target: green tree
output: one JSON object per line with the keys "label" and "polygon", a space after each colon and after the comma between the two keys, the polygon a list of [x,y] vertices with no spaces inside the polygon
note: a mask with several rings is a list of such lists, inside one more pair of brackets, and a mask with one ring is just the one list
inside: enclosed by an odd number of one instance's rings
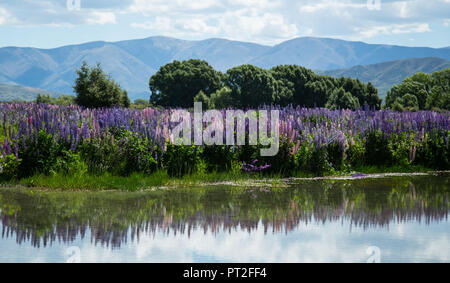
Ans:
{"label": "green tree", "polygon": [[209,108],[210,102],[210,98],[201,90],[194,98],[194,102],[201,102],[204,106],[205,107]]}
{"label": "green tree", "polygon": [[431,89],[428,98],[427,96],[426,108],[432,110],[439,110],[441,109],[450,110],[450,68],[445,70],[437,71],[431,75],[431,86],[430,84]]}
{"label": "green tree", "polygon": [[403,106],[404,110],[411,111],[415,111],[419,110],[419,103],[417,97],[415,95],[407,93],[400,99],[399,100],[400,104]]}
{"label": "green tree", "polygon": [[194,97],[201,91],[208,97],[220,88],[222,83],[222,74],[214,69],[205,61],[194,59],[186,61],[175,61],[161,67],[157,73],[150,78],[149,86],[152,94],[150,100],[151,103],[156,106],[173,107],[181,107],[188,108],[193,106]]}
{"label": "green tree", "polygon": [[49,104],[54,104],[55,102],[55,98],[51,97],[50,95],[46,94],[41,95],[39,92],[35,101],[36,103]]}
{"label": "green tree", "polygon": [[51,104],[55,104],[59,105],[66,106],[73,104],[75,104],[75,97],[70,95],[61,95],[57,97],[53,97],[49,95],[44,95],[38,94],[36,99],[35,102],[38,103]]}
{"label": "green tree", "polygon": [[212,109],[223,109],[234,106],[233,105],[233,103],[231,95],[231,89],[227,87],[224,87],[212,94],[209,100],[209,108]]}
{"label": "green tree", "polygon": [[99,62],[95,67],[91,67],[84,61],[82,65],[77,71],[78,76],[73,87],[76,94],[75,102],[79,105],[89,108],[94,108],[118,106],[128,107],[131,104],[126,91],[121,89],[121,87],[107,74],[102,69]]}
{"label": "green tree", "polygon": [[[431,75],[419,72],[410,77],[406,78],[401,84],[393,86],[391,90],[387,92],[386,103],[386,107],[394,110],[394,103],[397,110],[400,103],[405,110],[419,110],[430,109],[435,103],[440,104],[439,99],[442,92],[435,89],[434,97],[430,98],[431,91],[435,85],[439,85],[438,81],[434,82]],[[412,98],[413,95],[416,99]]]}
{"label": "green tree", "polygon": [[242,108],[245,107],[257,107],[264,104],[275,104],[279,99],[277,91],[278,87],[278,83],[269,71],[257,67],[252,65],[243,65],[227,70],[225,84],[231,91],[231,95],[233,103],[233,106]]}
{"label": "green tree", "polygon": [[70,105],[75,104],[75,97],[71,95],[61,95],[56,98],[56,104],[66,106]]}
{"label": "green tree", "polygon": [[131,105],[132,108],[143,109],[149,107],[150,105],[149,101],[145,99],[136,99]]}
{"label": "green tree", "polygon": [[336,80],[336,87],[338,88],[342,87],[345,91],[350,93],[354,97],[358,99],[358,104],[361,106],[367,105],[371,107],[371,108],[380,109],[382,100],[378,97],[378,91],[370,82],[367,84],[362,83],[359,79],[345,78],[343,77]]}
{"label": "green tree", "polygon": [[327,100],[327,88],[324,79],[326,78],[316,75],[313,71],[297,65],[280,65],[271,69],[271,72],[274,78],[281,82],[282,85],[286,87],[284,95],[280,94],[280,101],[284,102],[283,104],[290,104],[299,105],[307,107],[315,107],[313,106],[323,107]]}
{"label": "green tree", "polygon": [[335,89],[332,93],[326,105],[326,107],[333,110],[336,109],[356,109],[360,108],[360,105],[358,99],[351,94],[350,92],[346,92],[343,88],[338,88],[340,89]]}

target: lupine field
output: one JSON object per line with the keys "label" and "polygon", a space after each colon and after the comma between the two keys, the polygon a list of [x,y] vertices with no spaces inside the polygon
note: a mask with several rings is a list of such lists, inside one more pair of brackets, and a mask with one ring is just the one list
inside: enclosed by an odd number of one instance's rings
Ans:
{"label": "lupine field", "polygon": [[135,173],[150,174],[158,170],[164,170],[171,176],[180,176],[191,173],[220,171],[244,174],[280,174],[284,176],[293,176],[300,171],[319,175],[336,172],[351,172],[365,166],[377,166],[381,168],[392,166],[410,167],[415,166],[440,170],[450,170],[449,156],[450,114],[427,111],[409,112],[376,111],[364,108],[358,111],[296,108],[277,108],[280,112],[280,151],[275,157],[259,157],[260,146],[176,146],[171,144],[170,133],[176,123],[170,123],[171,110],[164,110],[149,108],[142,110],[112,108],[91,110],[75,106],[62,107],[54,105],[1,103],[0,108],[0,175],[3,180],[18,179],[38,174],[50,175],[58,172],[66,174],[109,174],[125,176]]}

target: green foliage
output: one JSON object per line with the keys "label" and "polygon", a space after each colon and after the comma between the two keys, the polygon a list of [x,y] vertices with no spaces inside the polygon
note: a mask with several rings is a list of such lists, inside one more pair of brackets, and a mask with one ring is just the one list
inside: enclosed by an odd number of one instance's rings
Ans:
{"label": "green foliage", "polygon": [[[356,98],[360,106],[368,105],[370,108],[381,109],[381,100],[378,96],[378,92],[376,88],[370,83],[366,85],[357,79],[345,78],[340,78],[335,80],[335,88],[343,88],[345,92],[349,93]],[[346,98],[347,102],[350,99]]]}
{"label": "green foliage", "polygon": [[450,69],[446,69],[441,71],[436,72],[431,75],[431,89],[426,102],[426,108],[431,110],[440,109],[450,110]]}
{"label": "green foliage", "polygon": [[363,166],[365,162],[365,148],[363,143],[358,140],[352,140],[349,145],[349,147],[346,153],[346,159],[347,167],[352,168],[357,168]]}
{"label": "green foliage", "polygon": [[415,111],[419,110],[419,103],[417,97],[417,96],[408,93],[403,96],[404,97],[399,98],[397,102],[406,110],[411,111]]}
{"label": "green foliage", "polygon": [[232,150],[232,147],[223,145],[219,146],[220,145],[215,145],[211,146],[205,146],[204,145],[201,158],[206,161],[207,169],[209,172],[218,171],[225,171],[230,169],[233,160],[235,156]]}
{"label": "green foliage", "polygon": [[72,176],[81,175],[81,176],[87,173],[88,169],[86,165],[82,160],[80,154],[75,154],[70,150],[62,150],[56,160],[55,164],[50,172],[50,173],[54,175],[60,173]]}
{"label": "green foliage", "polygon": [[21,143],[18,144],[18,153],[22,160],[19,167],[19,175],[21,178],[30,176],[37,173],[50,174],[50,172],[54,171],[57,159],[61,155],[64,150],[68,149],[68,145],[60,144],[56,142],[51,134],[47,134],[42,130],[36,134],[36,138],[32,136],[25,142],[26,146],[24,148]]}
{"label": "green foliage", "polygon": [[143,109],[150,107],[151,105],[148,100],[142,99],[136,99],[130,106],[131,108],[140,109],[142,110]]}
{"label": "green foliage", "polygon": [[130,101],[126,91],[122,90],[120,86],[108,75],[102,70],[99,62],[96,67],[89,67],[85,61],[82,65],[77,71],[78,76],[75,82],[74,90],[77,95],[75,100],[78,105],[90,108],[94,108],[118,106],[129,107]]}
{"label": "green foliage", "polygon": [[328,160],[328,156],[327,149],[323,147],[321,148],[315,148],[311,151],[311,155],[308,164],[309,171],[314,173],[318,175],[321,175],[326,172],[329,171],[330,167]]}
{"label": "green foliage", "polygon": [[[444,139],[443,135],[439,135],[436,131],[433,136],[426,135],[423,142],[418,145],[417,150],[416,157],[417,163],[423,164],[428,167],[437,169],[448,168],[450,167],[450,145],[449,141]],[[450,131],[449,130],[446,134],[448,140],[450,136]]]}
{"label": "green foliage", "polygon": [[388,93],[386,100],[386,107],[395,110],[442,110],[440,109],[450,110],[450,69],[443,69],[445,70],[438,71],[430,75],[423,73],[417,73],[412,76],[407,78],[400,84],[393,87]]}
{"label": "green foliage", "polygon": [[199,165],[201,162],[202,150],[200,147],[192,146],[179,146],[171,144],[167,144],[167,150],[164,154],[163,158],[163,162],[164,166],[167,170],[168,175],[172,177],[180,177],[187,174],[191,174],[197,172]]}
{"label": "green foliage", "polygon": [[44,95],[38,94],[36,99],[35,102],[37,103],[50,104],[54,102],[54,98],[49,95]]}
{"label": "green foliage", "polygon": [[327,146],[327,160],[329,164],[330,167],[335,170],[339,170],[343,169],[344,165],[345,151],[340,145],[336,143],[333,143]]}
{"label": "green foliage", "polygon": [[279,98],[277,91],[277,82],[269,71],[257,67],[252,65],[243,65],[231,69],[227,71],[224,83],[231,91],[231,95],[233,103],[233,106],[240,108],[251,107],[256,107],[265,104],[273,104],[277,102]]}
{"label": "green foliage", "polygon": [[366,164],[373,165],[381,166],[391,164],[392,160],[392,153],[389,147],[389,143],[387,137],[380,131],[371,131],[366,133],[365,138],[365,157],[364,159]]}
{"label": "green foliage", "polygon": [[200,91],[194,98],[194,102],[200,102],[205,106],[209,108],[210,102],[210,100],[208,96],[202,91]]}
{"label": "green foliage", "polygon": [[212,109],[224,109],[229,107],[234,104],[233,103],[231,95],[231,89],[227,87],[224,87],[219,90],[214,93],[213,93],[209,99],[209,108]]}
{"label": "green foliage", "polygon": [[103,173],[109,172],[120,166],[120,162],[116,153],[118,152],[118,146],[114,141],[114,137],[109,133],[105,133],[107,138],[92,139],[88,142],[83,143],[79,148],[80,154],[83,160],[86,164],[88,168],[88,173],[95,175],[105,174]]}
{"label": "green foliage", "polygon": [[391,151],[392,155],[392,163],[401,166],[407,166],[415,162],[415,156],[414,149],[416,146],[415,136],[403,133],[399,136],[394,133],[389,139],[389,147]]}
{"label": "green foliage", "polygon": [[48,95],[44,95],[38,94],[36,99],[35,102],[37,103],[50,104],[54,104],[64,106],[75,104],[75,97],[70,95],[61,95],[57,97],[55,97]]}
{"label": "green foliage", "polygon": [[8,181],[14,179],[18,178],[19,174],[18,170],[20,165],[22,161],[22,159],[17,159],[15,155],[11,154],[6,156],[0,155],[0,180]]}
{"label": "green foliage", "polygon": [[312,71],[303,67],[295,65],[280,65],[270,70],[275,79],[279,81],[281,87],[285,87],[288,91],[281,92],[280,99],[281,105],[293,104],[308,107],[315,107],[313,106],[322,107],[326,105],[328,89],[326,80],[333,80],[330,78],[322,77],[317,75]]}
{"label": "green foliage", "polygon": [[332,93],[325,107],[333,110],[336,109],[351,109],[353,110],[361,108],[358,99],[350,94],[352,93],[347,92],[342,88],[338,88],[340,89],[335,89]]}
{"label": "green foliage", "polygon": [[[260,165],[270,164],[270,167],[266,171],[271,173],[278,174],[282,176],[291,176],[296,168],[295,163],[295,156],[291,154],[293,146],[293,144],[288,142],[281,142],[277,155],[270,157],[251,156],[260,161]],[[263,147],[259,146],[256,152],[257,153],[261,152],[258,150]]]}
{"label": "green foliage", "polygon": [[146,139],[141,138],[140,136],[124,129],[112,128],[109,132],[105,133],[107,138],[91,140],[82,144],[80,150],[82,159],[87,165],[89,173],[99,175],[109,173],[124,176],[128,176],[134,172],[140,172],[148,174],[154,172],[158,166],[155,156],[161,153]]}
{"label": "green foliage", "polygon": [[121,161],[121,165],[117,173],[121,175],[127,176],[135,172],[142,172],[148,174],[156,171],[158,163],[155,159],[155,155],[157,152],[156,148],[146,139],[143,139],[129,131],[125,131],[125,133],[118,139],[117,144],[119,150],[115,153]]}
{"label": "green foliage", "polygon": [[208,97],[221,87],[222,74],[216,71],[205,61],[194,59],[186,61],[176,61],[162,66],[156,74],[151,77],[149,82],[150,88],[152,94],[150,100],[153,105],[167,107],[181,107],[188,108],[193,106],[194,98],[201,91]]}
{"label": "green foliage", "polygon": [[242,175],[242,170],[244,163],[237,160],[232,160],[231,163],[230,170],[231,176],[235,178],[241,175]]}
{"label": "green foliage", "polygon": [[264,104],[285,106],[289,105],[311,107],[324,107],[328,105],[332,108],[348,108],[355,109],[365,105],[377,109],[381,109],[381,100],[378,96],[378,91],[371,83],[365,84],[356,79],[346,78],[335,79],[331,77],[318,75],[306,68],[294,65],[283,65],[267,70],[251,65],[243,65],[232,68],[224,75],[215,71],[207,62],[198,60],[181,61],[175,61],[162,67],[150,80],[150,89],[152,93],[150,101],[155,106],[191,108],[194,101],[201,102],[210,109],[257,107]]}

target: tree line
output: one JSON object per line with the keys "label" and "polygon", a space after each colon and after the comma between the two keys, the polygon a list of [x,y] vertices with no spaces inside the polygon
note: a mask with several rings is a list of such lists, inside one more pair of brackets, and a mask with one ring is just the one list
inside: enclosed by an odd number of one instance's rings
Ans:
{"label": "tree line", "polygon": [[[280,65],[268,70],[247,64],[232,68],[224,73],[216,70],[205,61],[196,59],[182,61],[174,61],[163,66],[150,79],[149,84],[151,95],[149,100],[137,99],[131,104],[126,91],[101,69],[100,63],[92,67],[84,62],[78,71],[74,87],[75,97],[66,95],[55,98],[48,95],[38,95],[36,102],[65,105],[76,104],[90,108],[109,107],[116,106],[142,109],[150,106],[191,108],[195,101],[203,102],[206,108],[212,109],[257,107],[264,104],[288,105],[310,107],[323,107],[331,109],[357,109],[366,105],[376,109],[381,109],[381,100],[376,89],[370,82],[366,84],[357,79],[345,78],[334,78],[329,76],[319,75],[308,69],[297,65]],[[417,73],[407,78],[401,83],[392,87],[388,92],[383,108],[400,111],[435,110],[450,110],[450,69],[445,69],[431,74]]]}
{"label": "tree line", "polygon": [[371,83],[365,84],[357,79],[345,78],[337,78],[315,74],[313,71],[297,65],[280,65],[269,70],[248,64],[235,67],[224,73],[217,71],[205,61],[196,59],[182,61],[175,61],[161,67],[156,74],[151,77],[149,83],[151,94],[150,103],[155,106],[189,108],[193,106],[194,101],[200,101],[212,108],[220,108],[233,107],[238,108],[257,107],[263,104],[267,105],[274,104],[282,106],[291,105],[298,105],[306,107],[326,107],[332,109],[342,108],[357,109],[365,105],[378,109],[381,109],[381,100],[378,96],[378,91]]}
{"label": "tree line", "polygon": [[450,110],[450,68],[449,68],[429,74],[419,72],[407,78],[400,84],[393,87],[387,94],[385,107],[393,110],[402,111],[433,110],[439,111],[444,110]]}

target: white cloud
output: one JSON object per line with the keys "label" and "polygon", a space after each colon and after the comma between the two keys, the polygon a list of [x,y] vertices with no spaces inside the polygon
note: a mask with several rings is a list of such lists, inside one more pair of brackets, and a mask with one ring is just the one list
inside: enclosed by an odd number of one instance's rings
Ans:
{"label": "white cloud", "polygon": [[13,22],[13,20],[11,16],[5,8],[0,7],[0,25],[9,24],[7,23]]}
{"label": "white cloud", "polygon": [[101,25],[106,24],[115,24],[116,22],[116,18],[114,13],[110,12],[100,12],[94,11],[92,12],[91,12],[89,17],[86,20],[87,23],[92,25],[99,24]]}
{"label": "white cloud", "polygon": [[155,35],[166,35],[184,38],[197,38],[218,37],[272,44],[295,37],[305,35],[351,39],[360,39],[383,35],[432,32],[433,23],[449,27],[450,0],[381,0],[381,6],[375,10],[369,7],[366,0],[195,0],[103,0],[93,1],[81,0],[81,11],[68,11],[65,0],[52,1],[42,0],[26,1],[2,0],[0,15],[0,25],[72,25],[89,24],[94,25],[117,24],[138,29],[146,29]]}
{"label": "white cloud", "polygon": [[431,31],[431,30],[428,24],[418,23],[413,24],[393,25],[380,26],[376,26],[370,29],[359,30],[361,36],[366,38],[381,34],[390,35],[402,34],[413,33],[422,33]]}

